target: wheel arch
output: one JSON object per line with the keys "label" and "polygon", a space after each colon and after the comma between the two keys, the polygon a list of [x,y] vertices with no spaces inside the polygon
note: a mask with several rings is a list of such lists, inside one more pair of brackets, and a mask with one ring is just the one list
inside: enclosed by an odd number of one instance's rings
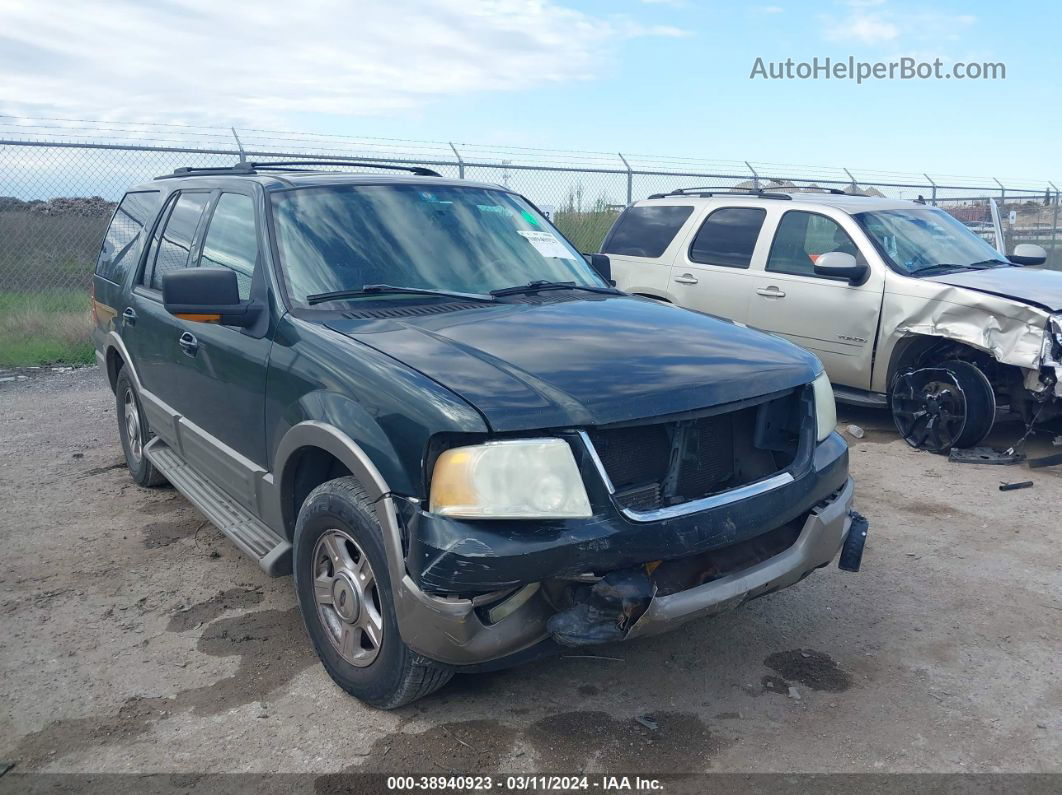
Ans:
{"label": "wheel arch", "polygon": [[994,372],[1007,368],[1019,369],[1010,365],[1001,364],[988,352],[962,341],[922,334],[910,334],[897,342],[893,349],[887,372],[886,390],[890,392],[897,374],[908,368],[932,364],[938,364],[948,360],[959,359],[972,363],[984,372],[994,386],[998,386],[993,376]]}
{"label": "wheel arch", "polygon": [[293,537],[299,507],[313,488],[328,480],[347,475],[354,476],[365,489],[370,499],[376,502],[390,491],[388,485],[368,454],[351,438],[335,427],[319,421],[309,420],[295,424],[284,436],[277,448],[274,467],[284,528],[289,538]]}
{"label": "wheel arch", "polygon": [[142,388],[138,374],[127,349],[120,336],[112,330],[106,337],[104,359],[108,381],[113,392],[116,388],[118,374],[123,369],[127,369],[138,391]]}

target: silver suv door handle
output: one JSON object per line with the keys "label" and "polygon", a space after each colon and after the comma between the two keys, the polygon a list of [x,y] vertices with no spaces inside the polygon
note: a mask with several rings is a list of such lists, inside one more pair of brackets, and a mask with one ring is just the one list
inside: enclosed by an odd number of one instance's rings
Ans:
{"label": "silver suv door handle", "polygon": [[676,283],[692,285],[698,283],[698,279],[691,274],[687,273],[681,276],[675,277],[674,280]]}
{"label": "silver suv door handle", "polygon": [[765,297],[774,298],[781,298],[785,297],[786,293],[777,287],[772,285],[766,288],[760,288],[756,290],[757,294]]}
{"label": "silver suv door handle", "polygon": [[199,344],[197,338],[189,332],[183,332],[178,341],[180,346],[186,355],[194,357],[197,353]]}

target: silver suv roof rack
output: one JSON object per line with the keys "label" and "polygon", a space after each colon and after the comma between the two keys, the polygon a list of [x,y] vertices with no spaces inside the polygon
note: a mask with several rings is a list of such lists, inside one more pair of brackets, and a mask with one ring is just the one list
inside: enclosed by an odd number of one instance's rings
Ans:
{"label": "silver suv roof rack", "polygon": [[783,200],[790,200],[791,196],[785,193],[775,192],[770,192],[755,188],[714,189],[710,187],[703,188],[681,188],[665,193],[650,194],[649,199],[656,199],[680,196],[707,198],[715,196],[742,195]]}
{"label": "silver suv roof rack", "polygon": [[761,188],[732,188],[716,189],[709,186],[703,187],[680,188],[669,192],[650,195],[648,198],[653,199],[681,196],[708,198],[714,196],[739,195],[747,195],[762,198],[785,200],[792,200],[792,193],[819,192],[840,195],[847,195],[842,189],[814,186],[806,187],[796,186],[786,188],[784,192],[776,188],[772,190],[765,190]]}

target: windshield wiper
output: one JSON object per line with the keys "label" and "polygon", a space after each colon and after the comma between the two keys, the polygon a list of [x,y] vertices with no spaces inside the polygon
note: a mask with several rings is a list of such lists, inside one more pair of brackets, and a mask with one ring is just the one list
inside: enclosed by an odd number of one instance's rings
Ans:
{"label": "windshield wiper", "polygon": [[491,290],[490,295],[496,297],[536,292],[545,290],[571,289],[611,295],[623,295],[622,291],[609,287],[602,287],[587,285],[581,285],[571,281],[560,282],[554,281],[538,280],[522,285],[517,285]]}
{"label": "windshield wiper", "polygon": [[934,265],[931,265],[916,269],[910,273],[914,275],[936,271],[959,270],[964,270],[967,266],[965,266],[953,263],[939,263]]}
{"label": "windshield wiper", "polygon": [[326,292],[307,296],[306,301],[310,306],[325,302],[356,298],[364,296],[391,294],[403,294],[435,296],[475,301],[490,302],[494,300],[493,295],[448,291],[429,288],[408,287],[383,284],[371,284],[355,289],[349,289]]}
{"label": "windshield wiper", "polygon": [[998,259],[988,259],[964,265],[953,263],[939,263],[914,270],[911,275],[915,275],[933,271],[964,270],[970,269],[977,270],[988,269],[997,265],[1011,265]]}

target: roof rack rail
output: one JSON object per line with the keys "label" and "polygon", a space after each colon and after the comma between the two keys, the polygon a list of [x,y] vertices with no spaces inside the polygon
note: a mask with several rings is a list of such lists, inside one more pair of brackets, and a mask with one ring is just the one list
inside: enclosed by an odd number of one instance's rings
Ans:
{"label": "roof rack rail", "polygon": [[255,170],[284,170],[289,167],[296,166],[311,166],[315,165],[332,166],[359,166],[392,170],[406,171],[418,176],[425,176],[442,177],[440,173],[428,168],[420,166],[409,166],[357,160],[341,161],[306,160],[298,161],[254,162],[248,164]]}
{"label": "roof rack rail", "polygon": [[810,193],[815,192],[819,192],[837,195],[850,195],[845,191],[837,188],[814,186],[795,186],[789,190],[797,193],[806,192]]}
{"label": "roof rack rail", "polygon": [[665,193],[650,194],[649,199],[656,199],[680,196],[686,196],[702,198],[709,198],[715,196],[723,196],[746,195],[761,198],[784,200],[791,200],[792,197],[785,193],[765,191],[761,189],[751,188],[738,188],[717,190],[709,188],[681,188]]}
{"label": "roof rack rail", "polygon": [[170,174],[160,175],[154,179],[178,178],[187,176],[234,175],[253,175],[261,172],[314,170],[294,168],[300,166],[359,166],[389,170],[406,171],[418,176],[442,177],[442,175],[434,170],[418,166],[406,166],[357,160],[343,161],[306,160],[302,161],[242,162],[230,166],[212,167],[178,167]]}

